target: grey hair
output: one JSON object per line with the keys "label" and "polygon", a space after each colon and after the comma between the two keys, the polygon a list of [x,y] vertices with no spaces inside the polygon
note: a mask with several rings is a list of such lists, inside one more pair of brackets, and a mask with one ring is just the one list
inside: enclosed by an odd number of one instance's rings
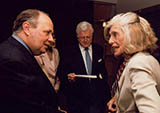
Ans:
{"label": "grey hair", "polygon": [[81,33],[79,32],[84,32],[88,30],[89,29],[90,29],[92,34],[93,34],[94,30],[92,26],[89,22],[85,21],[80,22],[77,26],[76,29],[77,36]]}
{"label": "grey hair", "polygon": [[109,21],[107,23],[106,27],[104,29],[104,34],[105,38],[107,38],[109,30],[113,25],[115,25],[119,24],[120,26],[120,27],[124,33],[125,38],[124,43],[125,48],[124,52],[127,54],[131,54],[136,52],[143,51],[153,52],[157,47],[156,43],[158,40],[158,39],[155,35],[155,34],[150,25],[148,21],[142,17],[138,16],[136,13],[130,12],[126,12],[128,13],[124,13],[118,14],[115,16]]}

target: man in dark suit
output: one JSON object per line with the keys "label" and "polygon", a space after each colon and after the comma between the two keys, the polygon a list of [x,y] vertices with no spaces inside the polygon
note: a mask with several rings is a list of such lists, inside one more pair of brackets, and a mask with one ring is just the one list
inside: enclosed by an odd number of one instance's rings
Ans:
{"label": "man in dark suit", "polygon": [[50,18],[47,14],[39,10],[33,9],[29,9],[23,11],[19,14],[14,22],[13,31],[12,36],[5,41],[0,44],[0,91],[0,113],[59,113],[57,105],[57,99],[55,91],[47,78],[36,61],[33,55],[38,55],[45,52],[49,45],[50,40],[52,40],[53,26],[52,20]]}
{"label": "man in dark suit", "polygon": [[[103,52],[104,52],[102,47],[96,44],[93,44],[92,41],[93,29],[91,24],[85,21],[84,22],[80,22],[77,26],[76,33],[77,33],[78,41],[79,42],[77,45],[68,47],[68,48],[61,52],[61,60],[58,69],[57,74],[59,77],[61,81],[61,87],[60,89],[63,93],[66,98],[66,102],[68,113],[104,113],[106,110],[105,106],[110,97],[110,92],[107,81],[107,75],[104,62],[103,56]],[[91,64],[89,65],[88,66],[87,56],[85,56],[89,53],[88,57],[89,56],[91,60]],[[88,50],[88,53],[85,52]]]}

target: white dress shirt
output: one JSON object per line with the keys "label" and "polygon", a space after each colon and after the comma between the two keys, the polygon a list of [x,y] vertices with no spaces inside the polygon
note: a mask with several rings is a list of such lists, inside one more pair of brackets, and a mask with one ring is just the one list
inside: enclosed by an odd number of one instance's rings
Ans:
{"label": "white dress shirt", "polygon": [[[87,73],[88,73],[88,70],[85,56],[85,48],[83,47],[79,44],[80,49],[84,62]],[[88,48],[88,51],[92,62],[92,46],[91,44]]]}

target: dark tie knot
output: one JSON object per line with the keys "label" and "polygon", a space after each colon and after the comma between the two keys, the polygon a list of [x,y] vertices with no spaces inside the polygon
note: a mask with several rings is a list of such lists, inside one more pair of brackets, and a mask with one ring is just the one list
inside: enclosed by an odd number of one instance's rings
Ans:
{"label": "dark tie knot", "polygon": [[88,47],[84,49],[86,50],[84,51],[88,51]]}

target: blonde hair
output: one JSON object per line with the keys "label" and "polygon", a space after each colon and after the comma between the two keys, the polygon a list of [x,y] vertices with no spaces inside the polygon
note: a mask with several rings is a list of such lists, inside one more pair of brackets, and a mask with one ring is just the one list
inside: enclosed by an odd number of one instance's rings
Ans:
{"label": "blonde hair", "polygon": [[147,51],[152,53],[157,47],[156,43],[158,40],[150,25],[147,20],[142,17],[138,16],[136,13],[130,12],[126,12],[128,13],[122,13],[115,16],[109,21],[104,29],[104,34],[105,38],[107,38],[109,29],[114,25],[119,24],[120,26],[120,27],[124,33],[125,39],[124,44],[125,48],[124,52],[127,54],[131,54],[137,52],[143,51]]}

